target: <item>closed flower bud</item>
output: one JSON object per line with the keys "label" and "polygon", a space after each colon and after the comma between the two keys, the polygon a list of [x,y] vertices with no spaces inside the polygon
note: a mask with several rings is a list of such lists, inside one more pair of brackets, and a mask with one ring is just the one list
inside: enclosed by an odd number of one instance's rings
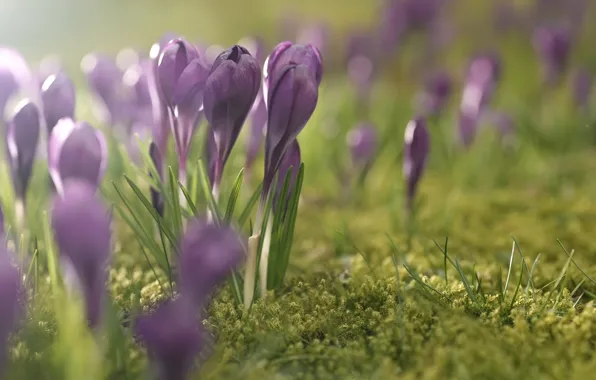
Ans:
{"label": "closed flower bud", "polygon": [[50,175],[55,185],[58,194],[63,194],[63,188],[67,181],[74,179],[85,181],[97,190],[104,175],[107,164],[107,146],[103,133],[85,122],[75,122],[71,119],[66,118],[60,120],[54,128],[50,137],[48,162]]}
{"label": "closed flower bud", "polygon": [[49,134],[61,118],[74,118],[76,97],[76,93],[74,85],[65,72],[60,71],[48,76],[43,83],[41,89],[41,97],[43,105],[43,110],[47,128]]}
{"label": "closed flower bud", "polygon": [[412,214],[414,200],[419,182],[425,167],[430,147],[430,138],[425,119],[419,118],[415,118],[407,124],[404,137],[404,144],[403,173],[406,184],[406,209],[409,214]]}

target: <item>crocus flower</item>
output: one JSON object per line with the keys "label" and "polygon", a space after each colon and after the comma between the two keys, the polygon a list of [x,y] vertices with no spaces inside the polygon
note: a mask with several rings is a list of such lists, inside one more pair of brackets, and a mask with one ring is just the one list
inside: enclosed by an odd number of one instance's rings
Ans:
{"label": "crocus flower", "polygon": [[218,155],[213,186],[215,195],[217,194],[224,166],[229,156],[247,116],[253,105],[259,91],[261,76],[261,72],[257,62],[246,49],[238,45],[234,45],[219,55],[212,67],[205,88],[204,106],[206,118],[213,129]]}
{"label": "crocus flower", "polygon": [[25,95],[33,96],[33,90],[37,84],[33,75],[30,70],[24,57],[17,51],[11,48],[0,46],[0,121],[5,121],[5,107],[10,98],[21,91],[28,93]]}
{"label": "crocus flower", "polygon": [[179,275],[179,290],[181,295],[188,298],[198,306],[204,306],[205,301],[214,288],[229,276],[231,272],[241,261],[244,255],[241,238],[231,227],[215,225],[204,220],[194,219],[189,224],[180,245],[180,250],[178,267]]}
{"label": "crocus flower", "polygon": [[421,108],[423,109],[423,113],[429,115],[435,115],[441,112],[442,110],[448,102],[452,91],[452,86],[453,86],[451,77],[445,72],[437,72],[426,81],[424,91],[421,98]]}
{"label": "crocus flower", "polygon": [[10,254],[6,252],[6,248],[3,244],[0,248],[0,278],[0,303],[3,305],[0,309],[0,376],[3,377],[4,362],[6,358],[8,341],[10,335],[16,328],[22,309],[22,304],[19,299],[23,291],[19,269],[12,264],[10,260]]}
{"label": "crocus flower", "polygon": [[281,74],[285,69],[288,64],[303,65],[307,66],[308,70],[312,75],[316,85],[318,87],[322,79],[323,71],[323,65],[321,55],[317,48],[312,45],[306,45],[292,44],[289,40],[278,44],[267,58],[264,64],[263,75],[263,92],[266,105],[269,109],[270,93],[276,85],[276,81],[281,78]]}
{"label": "crocus flower", "polygon": [[571,37],[565,29],[557,28],[538,28],[533,37],[533,41],[534,47],[541,61],[545,83],[552,84],[556,83],[566,70],[571,48]]}
{"label": "crocus flower", "polygon": [[136,334],[147,349],[149,357],[157,373],[157,380],[188,380],[189,373],[192,369],[196,358],[203,348],[203,335],[201,327],[195,317],[195,309],[183,298],[161,304],[153,313],[139,317],[134,325]]}
{"label": "crocus flower", "polygon": [[99,186],[105,172],[107,164],[107,145],[103,133],[85,122],[76,122],[68,118],[60,120],[54,128],[50,137],[48,163],[50,175],[58,193],[62,195],[64,187],[67,181],[74,179],[86,181],[95,188]]}
{"label": "crocus flower", "polygon": [[[154,142],[151,142],[149,149],[149,155],[157,171],[159,177],[157,180],[162,182],[163,158],[157,146]],[[150,192],[151,201],[153,206],[159,215],[163,217],[164,213],[164,200],[162,195],[157,188],[151,187]],[[151,171],[148,175],[152,176]]]}
{"label": "crocus flower", "polygon": [[572,93],[573,99],[576,105],[580,108],[585,109],[589,104],[592,93],[593,81],[593,77],[590,72],[584,69],[578,69],[574,71],[572,78]]}
{"label": "crocus flower", "polygon": [[167,155],[167,148],[169,137],[172,127],[172,123],[168,107],[163,97],[159,83],[159,61],[164,49],[170,41],[176,38],[175,34],[166,33],[160,40],[152,45],[149,54],[149,68],[146,72],[147,76],[147,81],[151,104],[153,127],[152,133],[153,139],[162,155]]}
{"label": "crocus flower", "polygon": [[58,196],[54,200],[51,217],[51,221],[57,246],[62,260],[66,281],[84,297],[87,318],[91,326],[97,326],[101,318],[103,302],[106,295],[105,285],[107,278],[107,267],[110,254],[110,244],[111,237],[109,212],[95,194],[95,187],[84,181],[70,181],[65,184],[63,197]]}
{"label": "crocus flower", "polygon": [[166,103],[169,109],[175,143],[179,161],[180,180],[184,185],[186,181],[186,168],[191,141],[198,123],[203,101],[203,93],[209,71],[208,65],[195,47],[182,39],[175,39],[168,44],[162,52],[158,65],[158,81],[161,97]]}
{"label": "crocus flower", "polygon": [[76,95],[76,91],[74,85],[66,73],[62,71],[58,71],[57,73],[49,75],[45,80],[41,87],[41,98],[43,105],[43,111],[49,135],[54,127],[61,118],[74,118]]}
{"label": "crocus flower", "polygon": [[94,110],[101,122],[113,126],[127,124],[129,102],[122,88],[122,79],[123,73],[112,58],[96,53],[90,53],[83,58],[81,62],[81,68],[87,79],[88,84],[96,99]]}
{"label": "crocus flower", "polygon": [[18,105],[14,116],[8,125],[7,145],[9,154],[11,171],[13,175],[13,183],[17,199],[22,202],[24,201],[32,171],[40,133],[40,113],[36,105],[29,100],[24,100]]}
{"label": "crocus flower", "polygon": [[423,118],[415,118],[408,123],[405,130],[404,141],[403,173],[406,184],[406,210],[410,216],[413,211],[413,206],[418,184],[427,161],[430,145],[430,137],[427,129],[426,122]]}
{"label": "crocus flower", "polygon": [[350,151],[352,163],[355,168],[363,169],[369,166],[372,162],[376,153],[378,142],[377,131],[373,125],[365,122],[358,125],[347,134],[347,144]]}
{"label": "crocus flower", "polygon": [[[280,197],[287,199],[283,207],[282,205],[282,212],[285,216],[285,213],[291,192],[295,185],[301,163],[302,164],[300,147],[298,141],[294,140],[287,149],[283,157],[278,171],[277,184],[273,201],[275,206],[277,203]],[[283,188],[286,177],[291,174],[288,190],[286,194],[282,194],[281,192]]]}

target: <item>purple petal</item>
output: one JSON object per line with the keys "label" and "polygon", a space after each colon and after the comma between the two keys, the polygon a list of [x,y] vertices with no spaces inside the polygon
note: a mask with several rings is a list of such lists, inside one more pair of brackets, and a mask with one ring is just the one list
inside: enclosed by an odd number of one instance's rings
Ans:
{"label": "purple petal", "polygon": [[76,282],[85,298],[88,318],[91,325],[96,326],[100,320],[105,293],[105,283],[107,279],[107,267],[110,254],[111,236],[109,212],[96,196],[94,187],[83,181],[68,181],[63,190],[65,195],[56,197],[53,204],[51,220],[57,246],[65,263],[70,266],[76,275]]}
{"label": "purple petal", "polygon": [[76,101],[76,91],[74,85],[65,72],[62,71],[48,76],[41,86],[41,97],[43,104],[43,108],[48,134],[61,118],[73,118],[74,116]]}
{"label": "purple petal", "polygon": [[406,183],[407,191],[406,196],[408,211],[411,212],[413,202],[418,184],[426,163],[430,147],[430,137],[426,125],[426,121],[421,118],[415,118],[409,122],[406,128],[404,138],[404,152],[403,173]]}
{"label": "purple petal", "polygon": [[40,133],[40,114],[36,105],[28,99],[19,104],[15,115],[8,125],[7,146],[10,159],[10,165],[13,176],[13,182],[16,194],[20,199],[24,199],[28,186],[32,171]]}
{"label": "purple petal", "polygon": [[29,95],[33,95],[33,89],[37,83],[24,58],[18,51],[7,47],[0,46],[0,120],[4,120],[5,116],[5,107],[10,98],[18,92],[22,90],[26,92],[31,92]]}
{"label": "purple petal", "polygon": [[186,380],[188,372],[192,369],[196,357],[203,348],[203,339],[201,326],[194,317],[194,310],[183,300],[179,299],[161,304],[153,313],[139,317],[135,324],[135,332],[146,347],[150,357],[158,372],[157,378],[161,380]]}
{"label": "purple petal", "polygon": [[107,163],[107,146],[103,134],[85,122],[76,123],[70,119],[61,119],[53,130],[50,138],[48,163],[51,177],[54,182],[58,194],[62,194],[62,190],[68,181],[74,179],[86,181],[96,188],[100,185]]}
{"label": "purple petal", "polygon": [[176,86],[182,73],[191,61],[199,57],[199,53],[196,48],[182,38],[178,38],[171,41],[168,45],[164,47],[158,62],[158,81],[163,98],[169,106],[173,106],[173,97]]}

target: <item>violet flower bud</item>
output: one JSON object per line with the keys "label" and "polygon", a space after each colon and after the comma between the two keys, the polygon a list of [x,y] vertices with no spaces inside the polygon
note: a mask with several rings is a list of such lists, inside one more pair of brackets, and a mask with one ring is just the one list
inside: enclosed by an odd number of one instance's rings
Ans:
{"label": "violet flower bud", "polygon": [[238,45],[234,45],[219,55],[213,65],[205,86],[205,95],[204,99],[205,115],[214,132],[218,156],[214,181],[214,189],[218,188],[222,176],[223,168],[229,156],[247,116],[253,105],[259,91],[261,76],[261,72],[257,62],[246,49]]}
{"label": "violet flower bud", "polygon": [[413,206],[417,188],[424,169],[425,167],[430,147],[430,137],[427,129],[426,122],[423,118],[415,118],[408,123],[405,130],[404,141],[404,150],[403,173],[406,184],[406,210],[410,216],[413,211]]}
{"label": "violet flower bud", "polygon": [[81,62],[81,68],[87,79],[88,84],[92,92],[98,100],[94,105],[97,116],[101,122],[113,126],[120,124],[127,124],[129,101],[126,97],[122,87],[122,79],[123,73],[112,58],[107,57],[100,54],[91,53],[85,56]]}
{"label": "violet flower bud", "polygon": [[[154,142],[151,142],[149,149],[149,154],[152,161],[156,169],[159,176],[158,181],[162,181],[163,171],[163,158],[157,146]],[[150,192],[151,201],[153,206],[159,215],[163,217],[164,213],[164,199],[162,195],[157,188],[151,187]],[[149,174],[152,177],[151,171]]]}
{"label": "violet flower bud", "polygon": [[445,72],[438,72],[429,78],[425,84],[424,92],[422,95],[421,104],[424,114],[433,115],[440,113],[448,102],[451,94],[453,85],[451,77]]}
{"label": "violet flower bud", "polygon": [[0,121],[5,121],[5,108],[8,102],[14,95],[23,90],[26,92],[32,92],[26,95],[33,96],[33,89],[37,83],[24,58],[18,51],[7,47],[0,46]]}
{"label": "violet flower bud", "polygon": [[244,255],[241,238],[231,227],[215,225],[204,220],[194,219],[189,224],[180,244],[180,250],[178,267],[179,275],[179,288],[180,294],[187,298],[198,307],[203,306],[208,296],[213,292],[214,288],[226,279],[234,268],[239,265]]}
{"label": "violet flower bud", "polygon": [[249,135],[247,140],[245,170],[250,171],[258,155],[265,137],[267,122],[267,111],[264,100],[262,91],[260,91],[255,102],[255,106],[251,112],[250,117],[250,126]]}
{"label": "violet flower bud", "polygon": [[465,149],[470,146],[473,142],[475,138],[477,131],[480,119],[480,113],[468,112],[464,110],[460,110],[458,121],[458,133],[459,141]]}
{"label": "violet flower bud", "polygon": [[[282,212],[285,214],[291,193],[295,185],[301,163],[302,164],[300,147],[298,141],[294,140],[289,146],[283,157],[278,171],[277,184],[273,201],[276,206],[280,197],[286,200]],[[288,189],[286,194],[281,194],[284,184],[286,178],[290,172],[291,169],[291,175]]]}
{"label": "violet flower bud", "polygon": [[64,71],[60,71],[50,75],[46,78],[41,87],[41,98],[43,105],[43,111],[47,129],[49,134],[60,119],[65,118],[74,118],[76,99],[76,91],[73,83]]}
{"label": "violet flower bud", "polygon": [[203,58],[195,47],[182,39],[176,39],[169,43],[163,50],[158,67],[158,81],[162,98],[168,105],[172,123],[172,127],[179,161],[180,179],[185,185],[186,177],[186,168],[190,145],[199,117],[203,102],[203,94],[209,71],[209,67]]}
{"label": "violet flower bud", "polygon": [[284,154],[306,124],[315,110],[318,99],[318,82],[312,72],[312,68],[305,64],[287,64],[278,74],[279,78],[273,80],[275,84],[269,97],[268,123],[266,136],[265,153],[265,173],[263,187],[264,197],[268,194],[273,179],[281,163]]}
{"label": "violet flower bud", "polygon": [[317,87],[319,86],[322,79],[323,69],[322,57],[318,49],[312,45],[299,45],[286,41],[278,44],[267,58],[264,65],[263,74],[263,92],[266,106],[269,107],[271,92],[276,85],[276,81],[281,78],[281,74],[289,64],[301,65],[302,64],[308,67],[308,71],[312,75]]}
{"label": "violet flower bud", "polygon": [[462,108],[477,113],[485,107],[491,100],[498,81],[501,75],[501,65],[496,55],[487,55],[480,55],[473,59],[469,65],[466,80],[462,101]]}
{"label": "violet flower bud", "polygon": [[50,175],[59,195],[63,194],[65,184],[70,180],[76,179],[85,181],[97,189],[102,179],[106,169],[108,156],[107,145],[103,133],[85,122],[75,122],[71,119],[66,118],[60,120],[54,128],[50,137],[48,163]]}
{"label": "violet flower bud", "polygon": [[576,105],[580,108],[584,109],[588,107],[590,103],[590,99],[592,95],[593,81],[593,77],[590,72],[584,69],[579,69],[574,71],[572,78],[572,93],[573,99]]}
{"label": "violet flower bud", "polygon": [[23,292],[23,286],[21,282],[21,276],[18,268],[13,265],[10,260],[10,254],[6,251],[6,247],[2,246],[0,251],[0,302],[2,306],[0,309],[0,376],[4,378],[3,373],[4,363],[6,359],[8,341],[10,334],[14,332],[23,311],[22,304],[19,299]]}
{"label": "violet flower bud", "polygon": [[195,309],[183,299],[179,299],[172,301],[168,301],[162,304],[151,314],[140,316],[137,320],[134,328],[136,334],[147,349],[149,357],[157,373],[157,380],[187,380],[189,373],[193,367],[195,359],[203,348],[203,335],[201,326],[195,319]]}
{"label": "violet flower bud", "polygon": [[351,154],[352,165],[356,168],[363,169],[369,166],[372,162],[377,151],[378,141],[377,131],[373,125],[369,123],[361,123],[353,129],[347,134],[347,144]]}
{"label": "violet flower bud", "polygon": [[77,180],[65,183],[64,196],[55,198],[52,209],[51,222],[57,246],[59,250],[67,283],[71,284],[84,297],[87,317],[91,326],[95,327],[100,323],[106,293],[107,269],[110,253],[111,236],[109,212],[95,194],[95,188],[86,182]]}
{"label": "violet flower bud", "polygon": [[40,132],[40,113],[36,105],[29,100],[23,100],[17,107],[16,113],[8,125],[7,145],[10,162],[10,166],[13,177],[13,183],[16,195],[19,200],[24,201],[31,175],[38,144]]}
{"label": "violet flower bud", "polygon": [[569,34],[566,30],[558,28],[538,28],[533,37],[533,45],[541,61],[543,69],[543,74],[545,82],[549,84],[553,84],[557,82],[565,72],[568,63],[571,46],[571,38]]}

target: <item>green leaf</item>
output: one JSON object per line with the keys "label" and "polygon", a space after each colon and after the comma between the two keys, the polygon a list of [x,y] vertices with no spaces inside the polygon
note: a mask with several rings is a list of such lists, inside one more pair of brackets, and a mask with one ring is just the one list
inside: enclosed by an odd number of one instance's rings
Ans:
{"label": "green leaf", "polygon": [[262,182],[254,192],[251,197],[248,201],[237,222],[239,228],[241,229],[250,216],[251,212],[255,205],[258,201],[261,194],[262,188]]}
{"label": "green leaf", "polygon": [[172,201],[171,208],[172,216],[173,220],[174,232],[176,236],[180,236],[182,231],[182,219],[180,201],[179,199],[178,182],[171,166],[168,166],[169,184],[169,188]]}
{"label": "green leaf", "polygon": [[224,216],[224,221],[228,223],[230,222],[233,215],[239,194],[242,186],[244,174],[244,168],[242,168],[237,176],[230,194]]}
{"label": "green leaf", "polygon": [[218,208],[217,203],[212,193],[209,179],[206,168],[202,159],[198,161],[199,175],[199,180],[202,190],[205,195],[207,202],[208,209],[211,213],[216,224],[220,224],[222,219]]}
{"label": "green leaf", "polygon": [[178,181],[178,186],[179,186],[187,202],[187,204],[191,211],[193,216],[195,216],[195,217],[199,215],[199,213],[194,202],[193,201],[189,193],[182,183]]}

